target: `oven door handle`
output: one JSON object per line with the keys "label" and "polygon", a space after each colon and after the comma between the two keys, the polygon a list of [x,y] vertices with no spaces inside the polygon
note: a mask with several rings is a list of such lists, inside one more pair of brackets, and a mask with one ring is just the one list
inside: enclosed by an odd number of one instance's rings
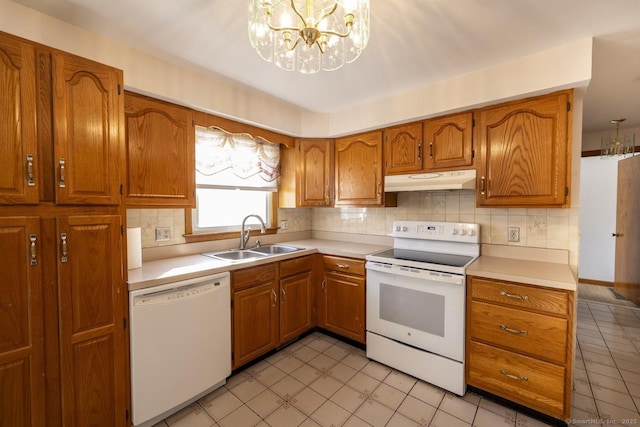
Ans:
{"label": "oven door handle", "polygon": [[446,273],[442,273],[428,270],[424,270],[413,268],[376,262],[374,261],[368,261],[365,265],[366,269],[369,270],[384,273],[416,278],[417,277],[426,280],[456,284],[465,284],[465,279],[464,275],[459,275]]}

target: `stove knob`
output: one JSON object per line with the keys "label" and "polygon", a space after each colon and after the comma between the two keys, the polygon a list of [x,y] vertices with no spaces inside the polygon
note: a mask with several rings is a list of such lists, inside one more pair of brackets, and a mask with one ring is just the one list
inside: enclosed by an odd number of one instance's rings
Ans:
{"label": "stove knob", "polygon": [[475,236],[476,234],[475,230],[471,229],[470,231],[469,229],[469,236]]}
{"label": "stove knob", "polygon": [[458,230],[457,229],[453,229],[452,232],[453,235],[457,235],[458,234]]}
{"label": "stove knob", "polygon": [[402,229],[401,228],[400,226],[396,226],[395,231],[399,231],[398,232]]}
{"label": "stove knob", "polygon": [[462,236],[466,235],[466,231],[465,229],[461,229],[460,231],[460,235]]}
{"label": "stove knob", "polygon": [[403,226],[402,229],[403,232],[407,232],[408,231],[408,227],[407,226]]}

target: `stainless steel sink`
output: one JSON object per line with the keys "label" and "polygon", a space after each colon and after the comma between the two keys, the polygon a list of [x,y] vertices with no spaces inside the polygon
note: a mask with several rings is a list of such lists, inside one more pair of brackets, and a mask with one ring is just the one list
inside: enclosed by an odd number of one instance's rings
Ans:
{"label": "stainless steel sink", "polygon": [[286,245],[272,244],[262,246],[249,249],[235,249],[213,252],[202,253],[202,255],[231,262],[246,261],[264,258],[273,255],[284,254],[300,250],[301,248]]}
{"label": "stainless steel sink", "polygon": [[251,248],[250,251],[257,252],[268,255],[283,254],[297,251],[302,249],[295,247],[286,245],[274,244],[270,244],[268,245],[264,245],[259,247]]}
{"label": "stainless steel sink", "polygon": [[250,250],[226,250],[228,251],[213,252],[203,253],[202,255],[223,260],[230,261],[242,261],[263,258],[268,255],[265,253],[261,253]]}

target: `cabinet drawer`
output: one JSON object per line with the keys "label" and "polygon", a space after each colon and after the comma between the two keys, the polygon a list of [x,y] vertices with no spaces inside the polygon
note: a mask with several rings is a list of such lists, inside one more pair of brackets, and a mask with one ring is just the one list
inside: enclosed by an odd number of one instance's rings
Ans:
{"label": "cabinet drawer", "polygon": [[565,389],[565,369],[557,365],[471,341],[469,352],[469,375],[467,383],[497,395],[560,419],[565,417],[564,393]]}
{"label": "cabinet drawer", "polygon": [[311,270],[313,266],[313,255],[307,255],[309,256],[300,257],[280,262],[280,273],[281,277],[285,277],[307,271]]}
{"label": "cabinet drawer", "polygon": [[267,282],[271,282],[277,280],[278,271],[276,262],[269,264],[253,267],[232,272],[232,281],[233,291],[254,286]]}
{"label": "cabinet drawer", "polygon": [[330,270],[337,271],[359,275],[365,276],[365,261],[348,258],[332,256],[328,256],[324,255],[323,258],[323,266],[325,270]]}
{"label": "cabinet drawer", "polygon": [[475,339],[541,358],[564,365],[566,360],[567,334],[568,321],[566,319],[539,314],[518,309],[504,307],[477,301],[472,301],[471,306],[471,315],[472,321],[470,327],[471,339]]}
{"label": "cabinet drawer", "polygon": [[511,306],[529,309],[563,316],[567,316],[568,306],[568,296],[567,292],[545,288],[479,278],[475,277],[471,277],[471,291],[473,299],[482,300],[489,302],[505,304]]}

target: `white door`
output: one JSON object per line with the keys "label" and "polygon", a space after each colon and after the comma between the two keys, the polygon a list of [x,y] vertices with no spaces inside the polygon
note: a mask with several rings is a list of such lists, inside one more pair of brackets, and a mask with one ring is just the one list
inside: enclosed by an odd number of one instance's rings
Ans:
{"label": "white door", "polygon": [[618,158],[603,158],[595,157],[582,157],[580,169],[580,219],[579,278],[613,283],[615,267],[615,239],[612,235],[616,229],[616,207]]}

